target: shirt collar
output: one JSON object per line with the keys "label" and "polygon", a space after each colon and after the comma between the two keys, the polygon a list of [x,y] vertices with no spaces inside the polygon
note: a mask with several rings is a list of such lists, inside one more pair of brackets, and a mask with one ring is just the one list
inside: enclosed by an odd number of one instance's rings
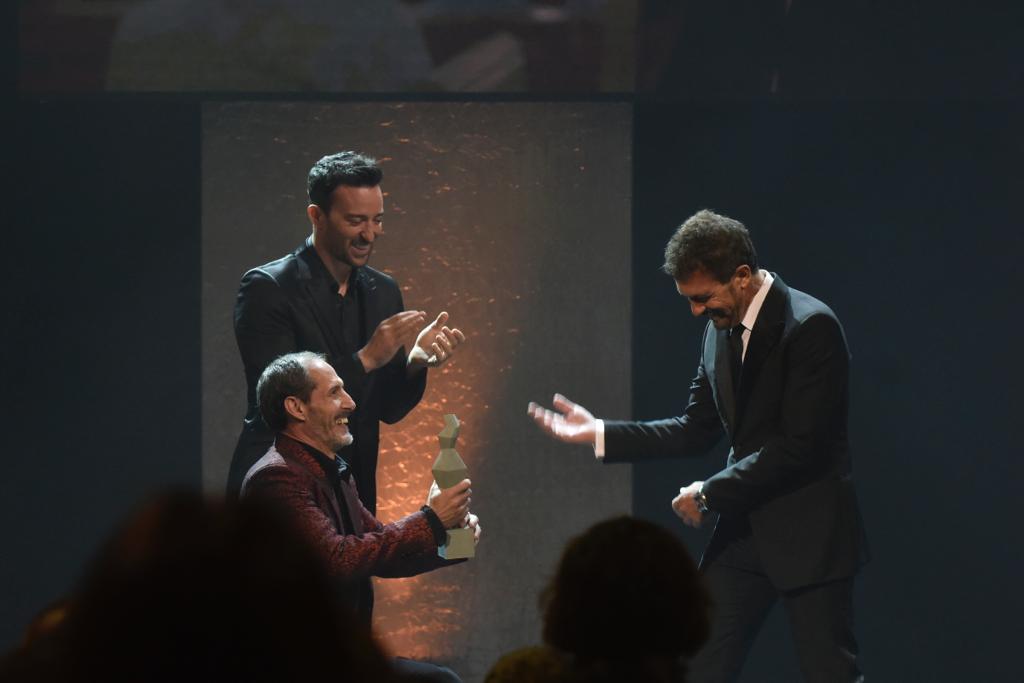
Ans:
{"label": "shirt collar", "polygon": [[[323,262],[318,253],[313,245],[312,237],[307,237],[306,244],[308,248],[312,253],[313,258],[311,260],[312,268],[320,278],[325,279],[329,285],[333,293],[338,293],[340,283],[336,281],[334,277]],[[350,274],[348,280],[348,287],[347,291],[351,292],[360,283],[361,267],[353,266],[350,270]]]}
{"label": "shirt collar", "polygon": [[351,475],[351,470],[347,462],[337,454],[332,458],[309,445],[280,432],[277,436],[278,440],[284,439],[291,448],[300,450],[315,460],[328,478],[333,482],[340,480],[348,481]]}
{"label": "shirt collar", "polygon": [[748,308],[741,323],[746,330],[753,330],[757,318],[774,279],[768,270],[760,269],[764,276],[761,287],[755,295]]}

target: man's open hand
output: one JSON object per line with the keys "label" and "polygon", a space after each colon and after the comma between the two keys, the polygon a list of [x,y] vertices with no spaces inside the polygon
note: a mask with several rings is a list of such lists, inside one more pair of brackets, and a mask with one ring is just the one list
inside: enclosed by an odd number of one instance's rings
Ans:
{"label": "man's open hand", "polygon": [[553,398],[553,406],[556,411],[549,410],[533,402],[528,404],[528,413],[545,433],[559,440],[569,443],[594,444],[596,433],[596,419],[587,409],[571,401],[560,394],[555,394]]}

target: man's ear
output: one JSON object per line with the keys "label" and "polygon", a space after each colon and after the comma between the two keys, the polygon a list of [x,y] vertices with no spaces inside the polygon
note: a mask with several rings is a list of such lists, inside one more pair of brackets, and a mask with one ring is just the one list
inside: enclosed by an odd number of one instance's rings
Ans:
{"label": "man's ear", "polygon": [[307,206],[307,215],[314,227],[320,223],[326,216],[326,215],[323,211],[317,204],[312,203]]}
{"label": "man's ear", "polygon": [[307,417],[305,404],[295,396],[287,396],[284,401],[284,407],[289,416],[295,420],[301,422],[306,421]]}
{"label": "man's ear", "polygon": [[748,280],[752,277],[752,271],[749,265],[743,264],[738,267],[734,273],[734,277],[738,278],[741,283],[745,285]]}

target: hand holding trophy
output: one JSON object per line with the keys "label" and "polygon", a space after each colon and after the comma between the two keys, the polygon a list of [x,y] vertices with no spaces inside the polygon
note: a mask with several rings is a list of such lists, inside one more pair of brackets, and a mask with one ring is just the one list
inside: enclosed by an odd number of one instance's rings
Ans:
{"label": "hand holding trophy", "polygon": [[[458,419],[454,414],[444,414],[445,426],[438,435],[440,451],[434,463],[432,470],[436,484],[442,490],[451,488],[467,478],[468,471],[466,465],[455,449],[455,444],[458,437],[460,426]],[[445,545],[438,547],[438,553],[442,558],[449,559],[471,558],[475,556],[474,529],[467,527],[448,529]]]}

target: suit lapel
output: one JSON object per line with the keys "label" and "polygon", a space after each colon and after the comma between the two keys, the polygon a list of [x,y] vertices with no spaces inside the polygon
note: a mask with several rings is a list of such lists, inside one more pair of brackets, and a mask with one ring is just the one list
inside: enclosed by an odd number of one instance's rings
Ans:
{"label": "suit lapel", "polygon": [[358,496],[354,487],[350,480],[342,480],[340,484],[342,496],[344,500],[340,502],[346,507],[348,520],[351,526],[351,532],[359,536],[363,535],[364,530]]}
{"label": "suit lapel", "polygon": [[342,511],[337,497],[324,477],[321,473],[321,468],[319,464],[299,448],[292,447],[286,449],[286,452],[279,451],[289,464],[303,470],[308,478],[313,481],[320,494],[321,498],[329,502],[336,526],[343,534],[346,530],[344,522],[347,517]]}
{"label": "suit lapel", "polygon": [[714,377],[718,395],[720,411],[724,411],[725,417],[733,433],[735,433],[736,415],[736,399],[733,389],[733,381],[731,364],[729,360],[730,354],[728,338],[728,330],[723,331],[715,329],[714,333],[716,338],[715,347]]}
{"label": "suit lapel", "polygon": [[768,356],[781,337],[784,327],[784,317],[785,307],[788,296],[788,288],[778,275],[773,275],[774,281],[763,303],[750,336],[742,367],[736,411],[737,423],[742,417],[747,399],[754,387],[761,370]]}

